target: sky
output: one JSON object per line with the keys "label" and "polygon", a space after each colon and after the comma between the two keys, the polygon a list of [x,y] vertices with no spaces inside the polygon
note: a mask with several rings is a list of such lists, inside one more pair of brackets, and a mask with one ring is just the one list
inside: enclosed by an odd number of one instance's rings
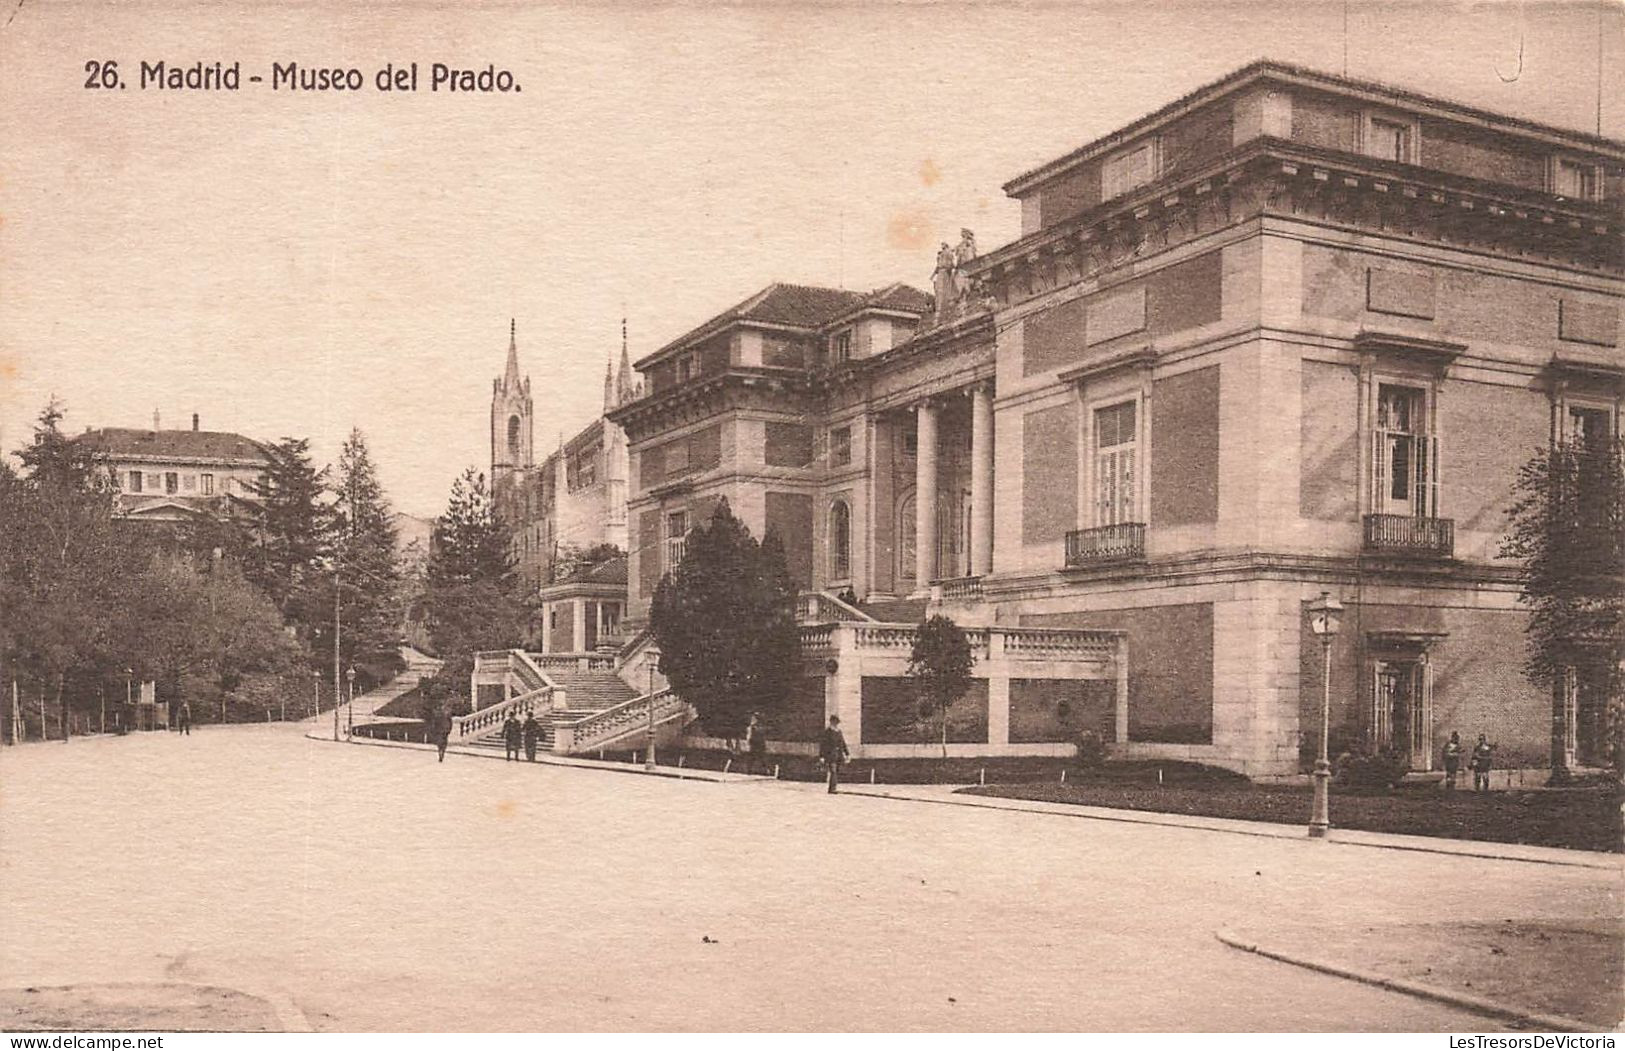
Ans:
{"label": "sky", "polygon": [[[434,516],[464,466],[488,466],[491,383],[503,370],[511,318],[536,403],[537,458],[599,413],[605,362],[618,353],[623,315],[634,360],[775,280],[870,290],[900,280],[928,289],[937,245],[969,226],[985,252],[1019,234],[1019,208],[1001,184],[1260,56],[1385,82],[1550,124],[1596,132],[1625,138],[1625,4],[1204,2],[996,4],[588,4],[94,3],[0,0],[0,449],[14,451],[51,395],[63,400],[68,428],[191,424],[267,439],[309,437],[318,463],[333,462],[352,427],[364,432],[397,509]],[[241,91],[179,92],[138,87],[141,61],[241,63]],[[272,63],[358,68],[368,83],[362,92],[270,91]],[[510,70],[520,90],[504,94],[429,92],[433,64]],[[372,79],[382,66],[418,62],[420,91],[378,93]],[[116,61],[126,89],[85,88],[87,62]]]}

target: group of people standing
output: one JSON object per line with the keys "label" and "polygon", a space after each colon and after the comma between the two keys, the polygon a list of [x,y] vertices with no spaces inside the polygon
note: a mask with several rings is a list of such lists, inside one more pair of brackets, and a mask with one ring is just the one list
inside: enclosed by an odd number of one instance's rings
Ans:
{"label": "group of people standing", "polygon": [[[1473,774],[1474,791],[1488,791],[1493,759],[1494,746],[1488,743],[1486,735],[1481,733],[1468,758],[1469,766]],[[1464,747],[1457,732],[1452,731],[1442,751],[1443,763],[1446,777],[1444,787],[1448,790],[1454,790],[1457,785],[1457,778],[1462,762]]]}
{"label": "group of people standing", "polygon": [[522,745],[527,761],[536,762],[537,749],[542,733],[542,725],[536,720],[534,712],[527,712],[522,724],[513,711],[509,711],[502,727],[505,747],[505,761],[517,761]]}

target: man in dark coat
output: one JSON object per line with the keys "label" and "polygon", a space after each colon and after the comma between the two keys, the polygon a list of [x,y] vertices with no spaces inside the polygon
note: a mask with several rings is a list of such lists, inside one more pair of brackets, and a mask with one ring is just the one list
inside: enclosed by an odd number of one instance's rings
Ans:
{"label": "man in dark coat", "polygon": [[189,702],[183,701],[180,710],[178,720],[178,729],[181,734],[186,735],[190,735],[190,730],[192,718]]}
{"label": "man in dark coat", "polygon": [[829,794],[835,794],[838,788],[840,767],[846,762],[849,752],[844,736],[839,728],[840,720],[837,715],[830,715],[828,727],[823,731],[820,743],[820,759],[826,766]]}
{"label": "man in dark coat", "polygon": [[529,712],[522,726],[522,735],[525,754],[528,761],[535,763],[538,743],[541,733],[541,726],[534,716],[534,712]]}
{"label": "man in dark coat", "polygon": [[509,711],[505,719],[502,727],[505,746],[505,760],[516,761],[519,756],[522,733],[521,726],[513,711]]}
{"label": "man in dark coat", "polygon": [[766,728],[760,712],[753,712],[746,730],[746,740],[749,759],[748,772],[759,774],[768,773]]}
{"label": "man in dark coat", "polygon": [[1474,792],[1487,792],[1490,788],[1490,772],[1492,767],[1493,745],[1487,742],[1486,735],[1480,734],[1471,755],[1470,762],[1474,777]]}
{"label": "man in dark coat", "polygon": [[431,722],[431,736],[437,748],[438,762],[443,762],[448,747],[453,723],[450,714],[443,709],[435,713]]}

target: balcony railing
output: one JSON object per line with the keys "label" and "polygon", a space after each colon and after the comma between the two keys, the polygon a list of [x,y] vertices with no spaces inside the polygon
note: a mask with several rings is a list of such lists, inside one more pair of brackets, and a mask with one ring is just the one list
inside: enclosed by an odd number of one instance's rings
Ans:
{"label": "balcony railing", "polygon": [[1394,514],[1366,514],[1364,518],[1364,550],[1368,552],[1398,554],[1448,558],[1453,556],[1454,524],[1452,519],[1420,517]]}
{"label": "balcony railing", "polygon": [[1068,569],[1143,560],[1145,556],[1145,525],[1141,523],[1121,523],[1094,528],[1069,531],[1066,535],[1065,565]]}

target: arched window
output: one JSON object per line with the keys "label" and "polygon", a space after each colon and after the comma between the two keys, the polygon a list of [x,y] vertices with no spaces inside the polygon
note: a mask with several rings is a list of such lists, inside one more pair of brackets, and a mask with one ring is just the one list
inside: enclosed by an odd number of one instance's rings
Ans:
{"label": "arched window", "polygon": [[518,415],[513,415],[508,419],[507,433],[508,449],[511,457],[517,462],[520,455],[521,419]]}
{"label": "arched window", "polygon": [[849,504],[844,500],[837,500],[831,506],[829,520],[830,575],[832,580],[847,580],[851,575],[851,514]]}

